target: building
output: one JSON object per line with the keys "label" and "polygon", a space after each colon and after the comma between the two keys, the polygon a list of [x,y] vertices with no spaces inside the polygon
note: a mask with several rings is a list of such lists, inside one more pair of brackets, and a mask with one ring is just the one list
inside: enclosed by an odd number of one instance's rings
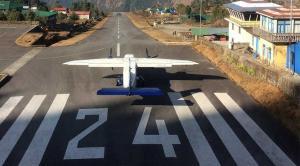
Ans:
{"label": "building", "polygon": [[285,8],[278,8],[274,9],[267,9],[257,12],[260,16],[260,27],[253,27],[253,42],[255,46],[253,48],[257,55],[266,62],[277,67],[282,68],[286,67],[291,70],[297,73],[300,73],[300,13],[300,9],[293,9],[293,10]]}
{"label": "building", "polygon": [[[229,13],[229,18],[225,18],[229,23],[228,31],[229,33],[229,48],[233,48],[234,45],[239,44],[251,43],[252,39],[252,35],[251,32],[253,27],[259,27],[260,23],[260,16],[255,12],[260,10],[267,9],[277,8],[282,7],[279,5],[274,3],[270,3],[263,0],[247,0],[243,1],[238,1],[223,5],[228,9]],[[254,47],[251,44],[250,47]]]}
{"label": "building", "polygon": [[69,11],[69,9],[64,7],[56,7],[54,8],[53,8],[49,11],[53,11],[58,13],[67,14]]}
{"label": "building", "polygon": [[21,11],[23,7],[23,4],[12,1],[0,1],[0,12],[6,12],[10,10],[16,10]]}
{"label": "building", "polygon": [[72,11],[75,12],[79,17],[79,19],[90,19],[91,17],[91,12],[89,11]]}
{"label": "building", "polygon": [[43,11],[39,11],[39,10],[35,12],[36,16],[43,18],[46,18],[47,24],[47,25],[52,26],[54,26],[55,25],[57,20],[56,21],[56,17],[57,13],[55,12]]}

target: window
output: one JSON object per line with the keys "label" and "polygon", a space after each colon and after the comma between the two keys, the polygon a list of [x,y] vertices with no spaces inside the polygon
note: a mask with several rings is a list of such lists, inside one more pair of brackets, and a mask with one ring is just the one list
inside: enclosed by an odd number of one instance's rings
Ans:
{"label": "window", "polygon": [[241,27],[239,27],[239,34],[241,34]]}
{"label": "window", "polygon": [[290,20],[282,20],[278,21],[278,33],[289,33],[290,31],[290,27],[291,29],[290,22],[291,24]]}
{"label": "window", "polygon": [[268,18],[268,30],[267,28],[268,31],[273,33],[273,28],[274,30],[273,26],[274,28],[273,20]]}
{"label": "window", "polygon": [[232,23],[232,30],[234,30],[234,23]]}
{"label": "window", "polygon": [[265,44],[263,44],[263,48],[262,51],[263,51],[262,55],[265,56],[265,52],[266,48]]}
{"label": "window", "polygon": [[300,33],[300,20],[295,20],[295,27],[294,32],[296,33]]}

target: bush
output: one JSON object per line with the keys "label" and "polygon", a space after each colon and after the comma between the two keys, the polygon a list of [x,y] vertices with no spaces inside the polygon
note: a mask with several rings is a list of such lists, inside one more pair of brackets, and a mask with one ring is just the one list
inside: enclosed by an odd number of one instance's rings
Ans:
{"label": "bush", "polygon": [[47,23],[47,18],[46,17],[42,17],[36,16],[34,20],[37,21],[39,21],[39,24],[43,26],[45,26]]}
{"label": "bush", "polygon": [[74,21],[79,20],[79,16],[74,12],[73,11],[69,18],[70,20]]}
{"label": "bush", "polygon": [[7,18],[5,14],[3,13],[5,12],[0,12],[0,20],[3,21],[7,20]]}
{"label": "bush", "polygon": [[27,13],[26,18],[27,21],[34,21],[35,19],[35,13],[30,11],[30,12]]}
{"label": "bush", "polygon": [[62,13],[58,13],[57,16],[57,20],[60,22],[66,19],[67,17],[67,15]]}
{"label": "bush", "polygon": [[21,12],[14,10],[10,11],[9,11],[7,15],[7,20],[12,21],[23,21],[24,20],[24,16]]}

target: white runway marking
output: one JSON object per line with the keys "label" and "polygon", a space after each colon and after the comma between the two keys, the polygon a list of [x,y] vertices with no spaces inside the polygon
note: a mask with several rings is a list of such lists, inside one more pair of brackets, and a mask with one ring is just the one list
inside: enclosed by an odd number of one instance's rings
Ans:
{"label": "white runway marking", "polygon": [[0,126],[2,123],[7,117],[10,113],[16,106],[21,100],[24,97],[22,96],[15,96],[17,97],[13,97],[9,98],[9,99],[0,109]]}
{"label": "white runway marking", "polygon": [[66,152],[65,151],[64,159],[91,159],[104,158],[105,148],[103,147],[78,147],[79,142],[105,122],[107,121],[108,112],[108,108],[93,108],[91,109],[80,109],[77,115],[76,119],[82,120],[86,118],[85,117],[89,115],[93,115],[98,116],[98,121],[93,124],[84,130],[79,134],[71,140],[69,141]]}
{"label": "white runway marking", "polygon": [[198,162],[200,165],[209,166],[219,166],[220,164],[209,144],[204,135],[196,120],[191,111],[184,101],[180,101],[182,97],[179,93],[170,92],[172,93],[168,93],[170,99],[173,104],[176,113],[184,130],[193,150]]}
{"label": "white runway marking", "polygon": [[19,165],[23,165],[25,166],[29,165],[33,166],[34,165],[38,166],[39,165],[48,144],[60,117],[67,101],[69,94],[57,94],[55,98],[44,118],[37,131],[36,132],[34,137],[28,148],[25,153]]}
{"label": "white runway marking", "polygon": [[120,43],[117,43],[117,57],[120,57]]}
{"label": "white runway marking", "polygon": [[35,48],[31,50],[17,60],[6,68],[3,72],[9,74],[9,75],[13,75],[22,67],[38,54],[42,49],[38,48]]}
{"label": "white runway marking", "polygon": [[0,142],[0,165],[3,165],[5,161],[9,155],[19,139],[26,128],[27,126],[30,122],[35,114],[42,103],[46,96],[47,95],[35,95],[26,106],[15,122],[13,124],[7,132],[3,137]]}
{"label": "white runway marking", "polygon": [[282,165],[295,166],[295,165],[283,151],[276,145],[260,127],[249,117],[246,113],[229,95],[225,93],[215,93],[216,97],[220,100],[227,109],[234,117],[243,127],[252,138],[265,153],[271,160],[275,165]]}
{"label": "white runway marking", "polygon": [[16,27],[0,27],[0,29],[16,29]]}
{"label": "white runway marking", "polygon": [[135,136],[133,142],[133,144],[152,144],[156,145],[161,144],[163,147],[164,153],[166,157],[176,157],[176,154],[174,149],[173,144],[181,144],[177,135],[169,135],[166,125],[164,120],[156,120],[157,127],[158,129],[159,135],[144,135],[145,133],[146,127],[149,120],[150,115],[151,111],[151,107],[146,107],[144,111],[140,122]]}
{"label": "white runway marking", "polygon": [[200,92],[200,93],[193,94],[193,96],[201,109],[211,124],[222,141],[233,158],[237,165],[249,165],[253,166],[258,164],[256,162],[251,155],[240,141],[238,137],[235,134],[230,127],[219,113],[206,96],[205,94]]}

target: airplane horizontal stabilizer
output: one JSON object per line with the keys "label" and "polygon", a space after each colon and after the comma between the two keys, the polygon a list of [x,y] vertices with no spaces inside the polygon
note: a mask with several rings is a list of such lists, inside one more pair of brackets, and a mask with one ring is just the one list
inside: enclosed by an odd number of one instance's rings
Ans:
{"label": "airplane horizontal stabilizer", "polygon": [[162,96],[163,94],[159,88],[135,88],[131,89],[125,88],[104,88],[102,89],[97,91],[97,95],[118,95],[135,96],[133,95],[142,96]]}

